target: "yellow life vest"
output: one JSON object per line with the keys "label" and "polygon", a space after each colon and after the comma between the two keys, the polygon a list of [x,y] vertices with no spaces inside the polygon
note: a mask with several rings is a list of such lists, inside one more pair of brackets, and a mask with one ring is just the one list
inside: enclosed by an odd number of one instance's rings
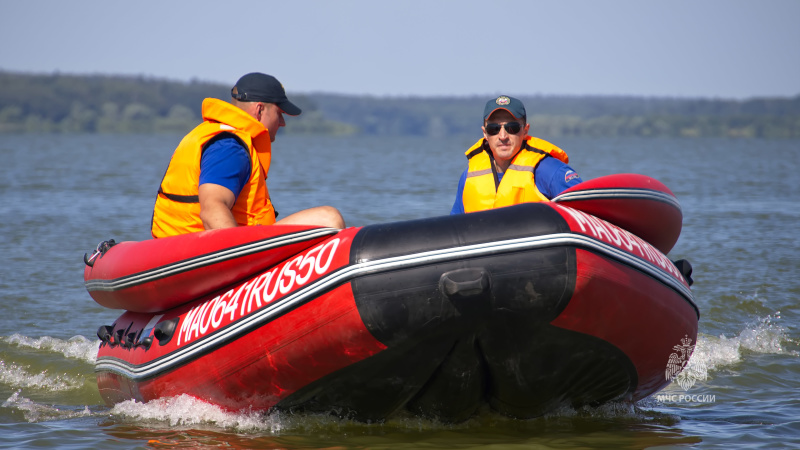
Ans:
{"label": "yellow life vest", "polygon": [[239,108],[219,99],[207,98],[202,103],[203,122],[185,136],[176,148],[163,179],[156,199],[151,226],[152,237],[159,238],[205,230],[200,218],[199,189],[200,162],[204,146],[212,139],[222,133],[228,133],[236,137],[248,150],[251,161],[251,172],[248,182],[244,185],[231,210],[238,226],[269,225],[275,223],[275,214],[266,185],[266,180],[271,158],[271,139],[268,131],[263,125]]}
{"label": "yellow life vest", "polygon": [[526,135],[525,141],[503,176],[498,186],[495,181],[495,173],[489,149],[483,138],[464,153],[469,160],[468,171],[462,198],[464,207],[466,213],[502,207],[527,202],[544,202],[550,200],[537,189],[534,177],[535,168],[541,160],[549,155],[557,158],[565,163],[569,161],[568,155],[561,149],[553,144],[544,140]]}

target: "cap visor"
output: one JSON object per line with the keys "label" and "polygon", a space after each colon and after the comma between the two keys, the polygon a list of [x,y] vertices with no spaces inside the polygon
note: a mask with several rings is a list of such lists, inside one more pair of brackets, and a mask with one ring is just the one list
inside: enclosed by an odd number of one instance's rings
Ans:
{"label": "cap visor", "polygon": [[488,120],[494,113],[500,110],[506,111],[507,112],[513,116],[511,117],[513,117],[518,120],[523,118],[523,116],[519,117],[507,108],[503,107],[498,107],[494,109],[484,117],[484,120]]}
{"label": "cap visor", "polygon": [[297,116],[301,114],[301,109],[289,101],[279,103],[278,104],[282,111],[287,114],[293,116]]}

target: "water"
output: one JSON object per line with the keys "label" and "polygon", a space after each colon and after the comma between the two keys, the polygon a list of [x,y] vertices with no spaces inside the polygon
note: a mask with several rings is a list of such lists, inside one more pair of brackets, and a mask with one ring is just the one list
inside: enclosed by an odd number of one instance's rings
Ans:
{"label": "water", "polygon": [[[324,415],[229,413],[186,396],[146,403],[124,402],[107,408],[97,392],[93,371],[97,326],[111,322],[120,314],[93,303],[82,285],[83,255],[104,239],[140,240],[149,238],[149,222],[156,189],[171,153],[181,136],[0,135],[0,255],[0,303],[0,447],[120,448],[169,447],[324,448],[640,448],[682,446],[706,448],[800,448],[800,285],[796,279],[800,268],[800,141],[697,139],[558,139],[584,180],[613,173],[643,173],[661,180],[675,192],[684,207],[684,232],[669,257],[690,259],[695,268],[693,292],[701,313],[699,344],[691,362],[705,369],[704,376],[687,390],[674,383],[656,396],[633,405],[608,405],[597,409],[565,410],[532,421],[510,420],[484,410],[464,424],[448,425],[409,416],[374,424],[355,423]],[[283,215],[319,204],[332,204],[342,211],[349,226],[447,214],[452,204],[456,182],[466,163],[463,153],[473,138],[342,138],[279,136],[269,183],[276,209]]]}

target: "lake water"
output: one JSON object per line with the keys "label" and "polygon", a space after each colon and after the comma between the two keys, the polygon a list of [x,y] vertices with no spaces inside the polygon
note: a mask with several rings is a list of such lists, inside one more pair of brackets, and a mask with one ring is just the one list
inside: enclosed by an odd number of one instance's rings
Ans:
{"label": "lake water", "polygon": [[[401,416],[383,423],[361,424],[322,415],[230,413],[184,396],[145,404],[126,402],[107,408],[98,394],[93,369],[98,342],[95,333],[99,325],[111,323],[120,313],[98,306],[83,289],[83,255],[104,239],[147,240],[155,192],[179,136],[40,135],[36,136],[0,135],[0,304],[0,447],[121,448],[233,447],[238,448],[645,448],[682,446],[704,448],[800,448],[800,212],[800,141],[697,139],[554,139],[571,156],[572,165],[586,179],[614,173],[640,173],[655,177],[670,187],[680,200],[684,214],[683,234],[669,257],[690,259],[694,267],[694,296],[701,313],[700,334],[693,362],[706,367],[705,379],[685,390],[676,384],[634,406],[609,405],[596,409],[566,410],[534,420],[512,420],[484,411],[463,424],[451,425]],[[466,163],[463,152],[475,139],[394,138],[278,136],[268,185],[278,211],[284,215],[315,205],[329,204],[341,209],[349,226],[355,226],[448,214],[458,178]]]}

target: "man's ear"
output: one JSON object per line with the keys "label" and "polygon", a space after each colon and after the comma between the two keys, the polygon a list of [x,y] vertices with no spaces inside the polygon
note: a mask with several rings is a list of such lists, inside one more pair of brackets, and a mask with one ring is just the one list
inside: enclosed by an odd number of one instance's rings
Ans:
{"label": "man's ear", "polygon": [[264,103],[259,102],[255,102],[254,104],[252,113],[256,120],[260,121],[263,113],[266,106]]}

